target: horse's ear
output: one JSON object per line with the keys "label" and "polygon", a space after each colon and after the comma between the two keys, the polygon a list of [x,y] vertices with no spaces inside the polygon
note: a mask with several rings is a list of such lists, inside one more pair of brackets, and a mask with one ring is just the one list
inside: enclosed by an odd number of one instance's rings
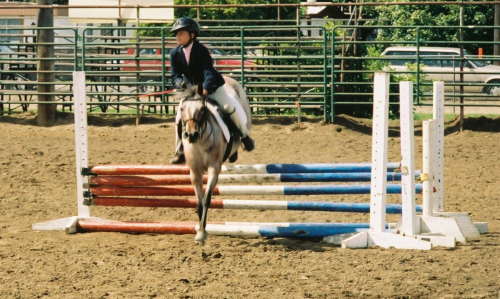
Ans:
{"label": "horse's ear", "polygon": [[198,95],[202,96],[203,94],[203,85],[202,83],[198,83],[197,90]]}
{"label": "horse's ear", "polygon": [[187,85],[186,92],[186,98],[191,98],[195,97],[196,93],[196,86],[193,85],[189,82],[187,82],[186,87]]}
{"label": "horse's ear", "polygon": [[188,89],[185,90],[180,92],[175,95],[174,97],[176,101],[181,101],[191,96],[191,91]]}

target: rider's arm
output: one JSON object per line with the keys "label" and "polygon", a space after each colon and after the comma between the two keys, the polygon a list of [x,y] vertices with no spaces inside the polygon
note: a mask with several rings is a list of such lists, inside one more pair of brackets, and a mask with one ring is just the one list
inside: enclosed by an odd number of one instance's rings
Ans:
{"label": "rider's arm", "polygon": [[176,47],[171,50],[170,54],[171,72],[171,76],[172,84],[174,88],[178,89],[182,88],[182,84],[184,80],[183,77],[180,64],[179,57],[180,54],[179,47]]}
{"label": "rider's arm", "polygon": [[215,91],[214,86],[216,86],[216,82],[217,71],[213,66],[213,61],[209,51],[205,46],[202,46],[201,49],[202,65],[204,77],[203,88],[205,94],[205,90],[207,90],[207,94],[211,93]]}

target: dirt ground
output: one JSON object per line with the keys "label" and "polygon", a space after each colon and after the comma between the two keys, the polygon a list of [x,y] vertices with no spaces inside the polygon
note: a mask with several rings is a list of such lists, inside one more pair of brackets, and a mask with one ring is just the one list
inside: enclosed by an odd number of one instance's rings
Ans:
{"label": "dirt ground", "polygon": [[[356,250],[344,249],[316,240],[245,238],[211,236],[204,247],[193,244],[193,235],[146,235],[111,233],[92,233],[68,235],[63,232],[38,232],[31,229],[31,224],[76,215],[76,194],[74,128],[72,114],[61,115],[56,126],[48,128],[36,126],[32,113],[16,116],[0,116],[0,298],[500,298],[500,152],[500,119],[466,118],[465,131],[459,133],[457,120],[447,122],[445,142],[445,203],[447,211],[469,212],[475,222],[489,222],[489,232],[478,241],[460,245],[455,249],[435,248],[429,251],[372,248]],[[369,120],[338,117],[335,124],[325,124],[319,119],[307,119],[298,125],[295,118],[255,118],[252,134],[257,144],[256,151],[241,153],[238,164],[275,163],[371,162],[371,129]],[[134,119],[107,119],[91,117],[89,130],[90,164],[166,164],[173,154],[173,129],[171,120],[147,118],[136,128]],[[210,210],[209,221],[227,221],[368,222],[368,214],[284,211],[232,210]],[[147,221],[196,221],[195,209],[127,208],[92,207],[93,216],[120,220]],[[369,196],[339,196],[277,197],[284,200],[331,200],[341,202],[369,202]],[[390,128],[389,161],[397,161],[400,157],[398,125],[395,121]],[[416,163],[421,166],[421,125],[416,123]],[[392,196],[389,202],[397,202],[399,198]]]}

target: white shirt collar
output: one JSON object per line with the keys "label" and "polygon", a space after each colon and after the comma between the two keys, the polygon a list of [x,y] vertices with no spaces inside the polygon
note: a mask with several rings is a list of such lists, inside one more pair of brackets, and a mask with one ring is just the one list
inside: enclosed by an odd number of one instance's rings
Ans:
{"label": "white shirt collar", "polygon": [[183,52],[185,56],[187,63],[189,64],[191,49],[192,51],[193,42],[191,42],[187,47],[183,47]]}

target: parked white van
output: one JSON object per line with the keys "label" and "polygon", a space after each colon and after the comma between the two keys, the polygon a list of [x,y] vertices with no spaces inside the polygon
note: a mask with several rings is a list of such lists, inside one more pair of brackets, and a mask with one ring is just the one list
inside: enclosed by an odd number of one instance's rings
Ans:
{"label": "parked white van", "polygon": [[[426,80],[438,81],[445,81],[446,91],[459,91],[461,87],[452,85],[460,83],[460,48],[433,47],[418,47],[419,61]],[[500,96],[500,66],[487,64],[476,56],[471,55],[470,53],[464,50],[464,57],[466,58],[463,69],[464,73],[464,91],[466,93],[477,93],[492,94]],[[402,46],[386,48],[381,54],[386,57],[395,57],[389,60],[389,67],[397,71],[408,71],[407,64],[415,64],[417,56],[417,47]],[[486,86],[483,84],[490,84]]]}

